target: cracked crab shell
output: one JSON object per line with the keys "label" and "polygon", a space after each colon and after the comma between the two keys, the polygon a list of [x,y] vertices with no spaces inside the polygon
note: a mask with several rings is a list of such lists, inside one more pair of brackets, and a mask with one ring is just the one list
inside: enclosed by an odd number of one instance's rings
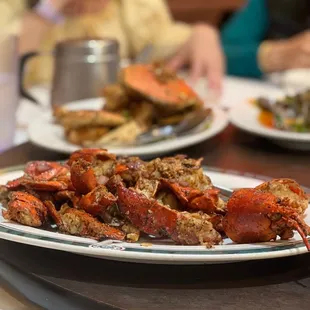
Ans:
{"label": "cracked crab shell", "polygon": [[123,69],[120,76],[121,81],[126,88],[135,93],[136,93],[157,105],[173,111],[180,111],[192,106],[203,107],[203,102],[189,85],[182,79],[178,77],[167,79],[164,83],[157,78],[154,72],[155,68],[151,65],[143,65],[140,64],[129,66]]}

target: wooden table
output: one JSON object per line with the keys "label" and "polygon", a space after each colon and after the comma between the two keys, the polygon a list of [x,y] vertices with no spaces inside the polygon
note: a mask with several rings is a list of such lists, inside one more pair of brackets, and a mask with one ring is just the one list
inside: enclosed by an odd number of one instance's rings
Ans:
{"label": "wooden table", "polygon": [[[219,265],[193,266],[167,266],[121,263],[90,258],[63,252],[37,248],[4,241],[0,241],[1,272],[8,285],[23,292],[32,300],[49,309],[253,309],[309,309],[310,299],[310,254],[286,258]],[[211,140],[181,151],[193,157],[204,157],[204,165],[274,177],[290,177],[310,188],[310,163],[309,152],[296,152],[285,150],[265,140],[240,132],[231,126],[221,134]],[[66,158],[65,154],[58,154],[43,150],[30,144],[24,144],[0,155],[0,167],[24,163],[30,160],[40,159],[53,160]]]}

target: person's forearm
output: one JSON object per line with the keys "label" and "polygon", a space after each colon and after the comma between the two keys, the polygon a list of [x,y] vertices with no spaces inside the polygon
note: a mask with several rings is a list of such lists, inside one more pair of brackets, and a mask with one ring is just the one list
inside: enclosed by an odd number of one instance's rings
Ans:
{"label": "person's forearm", "polygon": [[258,55],[258,62],[261,70],[267,73],[289,69],[287,59],[287,42],[284,40],[275,40],[273,41],[266,41],[262,42],[259,48]]}
{"label": "person's forearm", "polygon": [[280,41],[263,41],[260,45],[258,50],[257,57],[258,62],[261,69],[263,71],[267,73],[276,71],[280,71],[284,69],[283,59],[282,58],[283,50],[283,46]]}
{"label": "person's forearm", "polygon": [[35,13],[31,11],[25,13],[22,23],[21,28],[19,44],[19,53],[22,54],[38,50],[45,35],[53,26],[53,23],[41,17]]}

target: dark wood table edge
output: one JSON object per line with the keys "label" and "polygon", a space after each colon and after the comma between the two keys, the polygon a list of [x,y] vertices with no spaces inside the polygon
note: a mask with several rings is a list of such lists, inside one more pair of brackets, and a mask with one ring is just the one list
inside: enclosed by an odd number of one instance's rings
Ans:
{"label": "dark wood table edge", "polygon": [[16,293],[27,299],[32,304],[48,310],[60,309],[73,310],[83,310],[87,309],[98,310],[124,310],[121,308],[106,304],[92,301],[92,300],[61,287],[47,281],[35,275],[25,273],[15,266],[3,260],[0,260],[0,283]]}

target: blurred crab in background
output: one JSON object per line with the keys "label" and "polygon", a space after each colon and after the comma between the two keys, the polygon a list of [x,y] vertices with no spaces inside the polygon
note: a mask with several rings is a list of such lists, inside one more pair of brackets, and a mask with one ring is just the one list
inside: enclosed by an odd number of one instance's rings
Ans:
{"label": "blurred crab in background", "polygon": [[71,143],[89,147],[94,147],[115,144],[124,144],[135,141],[137,136],[149,130],[152,126],[173,125],[180,123],[185,118],[192,113],[201,111],[207,116],[211,116],[212,110],[204,108],[204,103],[190,86],[184,80],[168,70],[160,63],[146,64],[134,64],[122,69],[119,74],[119,78],[117,83],[109,85],[103,88],[102,95],[105,101],[102,110],[68,110],[64,107],[59,107],[55,108],[54,113],[55,120],[63,127],[66,139]]}

